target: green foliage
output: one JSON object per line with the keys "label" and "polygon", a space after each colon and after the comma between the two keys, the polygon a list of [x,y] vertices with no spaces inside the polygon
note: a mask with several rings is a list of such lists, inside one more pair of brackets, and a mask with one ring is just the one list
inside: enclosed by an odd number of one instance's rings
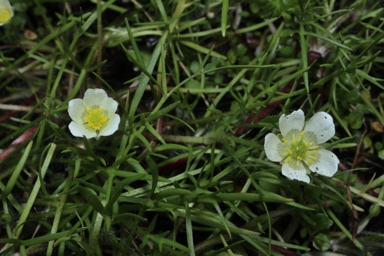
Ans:
{"label": "green foliage", "polygon": [[260,1],[252,1],[251,3],[254,5],[253,8],[256,12],[258,14],[262,17],[266,19],[278,17],[282,16],[285,20],[290,20],[295,16],[300,16],[301,12],[301,8],[300,3],[302,3],[298,0],[264,0]]}
{"label": "green foliage", "polygon": [[[0,196],[0,255],[47,255],[248,255],[329,254],[364,255],[383,250],[382,211],[384,195],[382,168],[384,161],[383,59],[381,51],[384,36],[382,15],[384,10],[377,1],[188,1],[184,0],[120,1],[33,1],[12,1],[15,12],[14,18],[0,29]],[[267,160],[264,150],[264,139],[267,133],[277,131],[279,116],[301,108],[309,116],[318,111],[328,111],[334,118],[337,133],[325,146],[340,158],[339,172],[333,177],[311,176],[311,184],[286,179],[281,173],[281,165]],[[102,88],[119,103],[120,126],[116,133],[98,140],[73,137],[69,130],[68,101],[82,96],[87,88]]]}

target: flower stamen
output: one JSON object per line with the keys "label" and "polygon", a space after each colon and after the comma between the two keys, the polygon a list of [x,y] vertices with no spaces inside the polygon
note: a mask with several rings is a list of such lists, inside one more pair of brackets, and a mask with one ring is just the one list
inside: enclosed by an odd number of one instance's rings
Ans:
{"label": "flower stamen", "polygon": [[91,128],[95,130],[100,130],[107,121],[107,117],[104,115],[103,110],[98,107],[99,108],[89,108],[86,110],[88,115],[87,114],[84,118],[85,123]]}
{"label": "flower stamen", "polygon": [[0,10],[0,23],[5,23],[12,17],[12,13],[8,10]]}
{"label": "flower stamen", "polygon": [[[283,145],[288,145],[284,147],[283,154],[285,157],[284,163],[289,163],[292,168],[299,168],[301,161],[309,165],[314,162],[318,161],[317,152],[318,146],[311,146],[315,144],[315,142],[310,140],[311,136],[306,136],[306,131],[301,131],[298,133],[294,132],[288,135],[287,138],[282,138]],[[296,139],[298,134],[299,136],[299,140]]]}

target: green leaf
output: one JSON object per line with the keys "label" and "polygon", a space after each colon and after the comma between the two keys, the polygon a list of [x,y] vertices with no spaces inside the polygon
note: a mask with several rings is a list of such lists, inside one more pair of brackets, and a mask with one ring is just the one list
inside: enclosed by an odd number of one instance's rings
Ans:
{"label": "green leaf", "polygon": [[169,112],[175,108],[180,104],[180,101],[177,101],[173,103],[158,111],[152,113],[146,118],[148,123],[156,120],[162,116],[166,115]]}
{"label": "green leaf", "polygon": [[94,191],[90,192],[92,191],[90,189],[79,186],[78,189],[82,196],[85,200],[86,203],[91,205],[96,211],[102,214],[106,213],[105,212],[104,206],[101,203],[98,197],[96,196]]}
{"label": "green leaf", "polygon": [[159,235],[155,235],[149,234],[148,237],[148,239],[154,242],[159,247],[159,251],[162,252],[163,248],[163,246],[167,246],[176,248],[185,252],[190,252],[190,249],[183,245],[174,241],[163,237]]}
{"label": "green leaf", "polygon": [[300,5],[298,0],[259,0],[254,2],[255,6],[256,5],[255,9],[258,14],[262,17],[266,19],[278,17],[282,16],[285,20],[291,20],[292,16],[296,16],[300,15],[301,11]]}
{"label": "green leaf", "polygon": [[351,126],[352,129],[360,129],[363,123],[363,118],[364,114],[362,112],[358,111],[354,111],[350,113],[348,117],[348,121]]}
{"label": "green leaf", "polygon": [[135,113],[140,103],[150,78],[149,76],[153,71],[158,61],[163,43],[164,43],[163,40],[159,40],[147,66],[145,69],[148,75],[143,76],[143,78],[141,79],[136,91],[133,97],[129,111],[129,121],[133,123]]}
{"label": "green leaf", "polygon": [[384,150],[380,150],[378,154],[379,158],[383,160],[384,160]]}
{"label": "green leaf", "polygon": [[256,202],[254,201],[263,202],[277,202],[281,203],[288,202],[293,202],[293,199],[283,197],[283,196],[269,192],[264,192],[263,194],[245,193],[229,193],[209,194],[199,198],[199,201],[203,202],[212,200],[216,202],[227,201],[233,201],[240,200],[238,201]]}
{"label": "green leaf", "polygon": [[324,234],[319,234],[315,236],[312,244],[313,244],[314,247],[319,250],[324,251],[328,250],[330,247],[330,242],[328,237]]}
{"label": "green leaf", "polygon": [[333,221],[329,219],[329,218],[326,214],[322,213],[318,213],[315,215],[311,216],[312,221],[313,219],[313,224],[311,227],[314,229],[313,232],[324,231],[322,230],[327,230],[333,225]]}
{"label": "green leaf", "polygon": [[8,181],[6,186],[0,196],[2,200],[4,200],[12,190],[15,185],[18,178],[27,160],[31,150],[33,143],[33,141],[32,141],[30,142],[29,142],[22,155],[16,167],[15,167],[13,172],[12,175]]}
{"label": "green leaf", "polygon": [[230,0],[223,0],[222,3],[221,20],[221,26],[222,36],[225,37],[226,33],[226,29],[228,21],[227,19],[228,19],[229,1]]}
{"label": "green leaf", "polygon": [[193,193],[189,190],[178,188],[172,188],[174,189],[169,189],[161,191],[162,192],[156,193],[154,194],[153,198],[157,200],[164,198],[166,198],[174,196],[188,196],[192,194]]}
{"label": "green leaf", "polygon": [[117,183],[112,189],[111,194],[111,196],[105,208],[109,215],[113,214],[112,213],[113,204],[115,203],[120,196],[125,186],[126,186],[134,182],[143,178],[147,174],[140,173],[136,173],[129,178],[126,178]]}

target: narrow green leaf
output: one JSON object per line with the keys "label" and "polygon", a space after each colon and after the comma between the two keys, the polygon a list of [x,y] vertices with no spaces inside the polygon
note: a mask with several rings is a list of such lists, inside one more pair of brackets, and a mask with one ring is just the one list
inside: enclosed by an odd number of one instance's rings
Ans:
{"label": "narrow green leaf", "polygon": [[128,35],[135,54],[136,56],[136,58],[135,58],[140,65],[140,66],[144,67],[144,65],[143,58],[142,58],[140,50],[137,45],[136,41],[134,37],[130,26],[129,23],[128,19],[125,19],[125,22]]}
{"label": "narrow green leaf", "polygon": [[[300,24],[300,31],[299,33],[300,37],[301,55],[302,67],[303,69],[307,69],[308,67],[308,54],[307,49],[308,51],[308,44],[305,35],[304,25],[301,22]],[[304,83],[306,90],[307,93],[309,93],[309,85],[308,72],[304,72],[303,75]]]}
{"label": "narrow green leaf", "polygon": [[318,38],[333,45],[341,48],[345,50],[352,51],[352,49],[342,44],[331,39],[326,37],[319,34],[314,33],[312,32],[308,32],[303,30],[303,32],[305,35],[309,35],[313,37]]}
{"label": "narrow green leaf", "polygon": [[355,70],[356,74],[357,75],[361,77],[366,80],[367,80],[378,87],[382,90],[384,90],[384,86],[379,83],[378,81],[383,82],[384,80],[384,79],[381,79],[375,78],[369,75],[363,71],[359,69],[357,69]]}
{"label": "narrow green leaf", "polygon": [[229,2],[229,1],[230,0],[223,0],[222,3],[221,20],[221,26],[222,36],[225,37],[226,33],[226,29],[228,21]]}
{"label": "narrow green leaf", "polygon": [[227,59],[227,57],[221,54],[216,52],[197,44],[190,41],[187,41],[183,40],[179,42],[184,45],[191,48],[192,49],[205,54],[209,54],[214,57],[216,57],[222,59]]}
{"label": "narrow green leaf", "polygon": [[164,245],[170,246],[186,252],[190,252],[190,249],[183,245],[174,241],[163,237],[159,235],[155,235],[149,234],[148,236],[149,240],[150,240],[157,244],[159,247],[160,252],[162,252],[162,249]]}
{"label": "narrow green leaf", "polygon": [[151,189],[150,194],[149,192],[149,196],[152,200],[154,194],[157,187],[157,186],[159,179],[159,174],[158,167],[154,160],[149,156],[146,157],[146,162],[148,166],[148,170],[149,169],[152,176]]}
{"label": "narrow green leaf", "polygon": [[21,157],[10,178],[7,183],[6,187],[5,187],[3,192],[2,192],[0,197],[4,200],[12,190],[15,185],[18,178],[27,160],[31,150],[33,143],[33,141],[30,141],[24,151]]}
{"label": "narrow green leaf", "polygon": [[[137,108],[140,103],[144,93],[149,80],[149,76],[145,75],[141,80],[133,97],[129,111],[128,116],[130,123],[133,123],[135,113],[136,113]],[[163,39],[161,39],[156,46],[146,69],[148,73],[152,73],[160,55],[161,49],[163,42],[164,44]]]}
{"label": "narrow green leaf", "polygon": [[168,113],[175,108],[180,104],[180,101],[177,101],[173,103],[160,110],[156,112],[151,113],[147,118],[146,117],[147,122],[151,122],[156,120],[162,116],[163,116]]}
{"label": "narrow green leaf", "polygon": [[110,198],[106,206],[105,207],[106,211],[110,216],[112,213],[113,204],[117,201],[117,200],[120,196],[124,187],[134,182],[143,178],[147,174],[140,173],[136,173],[129,178],[126,178],[116,184],[112,189]]}
{"label": "narrow green leaf", "polygon": [[292,202],[295,200],[288,198],[286,198],[277,194],[276,194],[269,192],[263,192],[263,194],[247,193],[222,193],[205,195],[197,199],[200,201],[210,201],[212,200],[216,202],[227,201],[233,201],[240,200],[238,201],[259,202],[270,202],[285,203]]}
{"label": "narrow green leaf", "polygon": [[86,188],[79,186],[78,189],[82,196],[88,204],[89,204],[98,212],[102,214],[106,213],[105,212],[104,206],[101,203],[98,197],[87,188]]}
{"label": "narrow green leaf", "polygon": [[170,189],[164,190],[158,193],[154,194],[154,197],[152,197],[156,200],[173,196],[188,196],[192,194],[192,192],[188,190],[179,188],[172,188],[174,189]]}
{"label": "narrow green leaf", "polygon": [[39,177],[36,181],[34,186],[30,194],[27,202],[25,205],[17,224],[17,228],[15,233],[14,238],[18,238],[22,231],[25,223],[32,208],[34,204],[36,198],[38,194],[41,187],[41,182],[44,178],[47,171],[48,167],[51,162],[54,152],[56,148],[56,144],[52,143],[50,146],[44,162],[40,172],[41,177]]}
{"label": "narrow green leaf", "polygon": [[188,248],[192,249],[191,250],[191,256],[195,256],[194,244],[193,233],[193,227],[191,219],[191,214],[188,202],[184,202],[185,212],[186,210],[185,218],[186,232]]}
{"label": "narrow green leaf", "polygon": [[163,144],[167,144],[166,143],[159,133],[151,126],[152,125],[146,122],[145,125],[145,126],[151,134],[153,134],[156,138],[157,139]]}

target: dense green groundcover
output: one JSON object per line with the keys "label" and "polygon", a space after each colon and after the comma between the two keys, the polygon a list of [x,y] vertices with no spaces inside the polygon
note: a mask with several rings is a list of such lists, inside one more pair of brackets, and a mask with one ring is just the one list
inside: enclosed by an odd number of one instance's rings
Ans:
{"label": "dense green groundcover", "polygon": [[[292,0],[288,1],[266,0],[67,0],[10,0],[14,10],[14,17],[0,29],[0,255],[153,255],[384,255],[384,230],[382,208],[384,204],[384,140],[383,91],[384,4],[375,0]],[[279,117],[302,108],[308,120],[315,112],[324,111],[333,117],[336,133],[324,146],[339,158],[338,172],[332,177],[310,174],[310,183],[289,179],[281,174],[281,164],[268,160],[264,151],[264,138],[269,133],[279,134]],[[114,134],[96,139],[74,137],[69,130],[68,102],[75,98],[82,98],[87,88],[102,88],[118,103],[119,128]]]}

